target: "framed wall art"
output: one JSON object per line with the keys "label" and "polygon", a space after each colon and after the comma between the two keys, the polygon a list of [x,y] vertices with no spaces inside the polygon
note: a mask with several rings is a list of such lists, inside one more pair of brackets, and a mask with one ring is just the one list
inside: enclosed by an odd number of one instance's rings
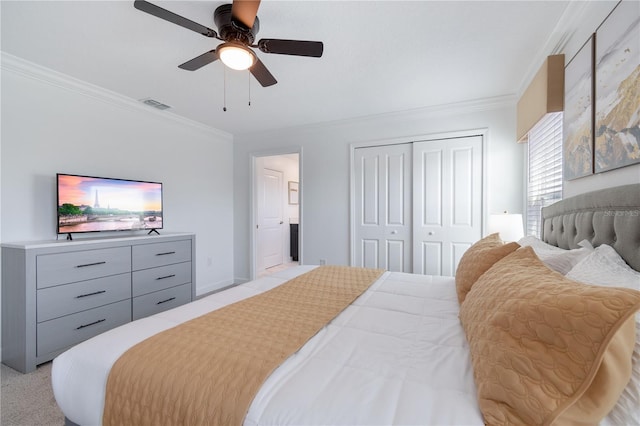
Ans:
{"label": "framed wall art", "polygon": [[296,205],[299,204],[299,183],[294,181],[289,181],[288,184],[288,204],[292,205]]}
{"label": "framed wall art", "polygon": [[570,180],[593,174],[593,113],[594,41],[595,35],[592,35],[565,67],[565,81],[563,125],[563,138],[564,180]]}
{"label": "framed wall art", "polygon": [[595,173],[602,172],[633,164],[640,163],[640,2],[632,0],[622,0],[596,31],[595,68],[596,83],[595,88]]}

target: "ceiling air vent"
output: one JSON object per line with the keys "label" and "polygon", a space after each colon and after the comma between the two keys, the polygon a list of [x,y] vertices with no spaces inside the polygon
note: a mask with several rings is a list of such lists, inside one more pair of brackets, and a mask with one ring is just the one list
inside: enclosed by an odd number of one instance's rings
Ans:
{"label": "ceiling air vent", "polygon": [[141,99],[140,101],[147,105],[148,105],[160,110],[165,110],[171,108],[170,106],[162,103],[150,98],[145,98],[147,99]]}

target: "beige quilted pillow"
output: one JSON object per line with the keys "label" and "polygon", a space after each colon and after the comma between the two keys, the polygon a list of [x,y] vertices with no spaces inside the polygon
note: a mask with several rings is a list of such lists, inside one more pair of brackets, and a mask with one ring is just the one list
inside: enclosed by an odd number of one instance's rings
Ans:
{"label": "beige quilted pillow", "polygon": [[631,360],[635,339],[634,313],[640,308],[640,291],[629,289],[584,285],[568,279],[546,267],[528,246],[505,257],[479,278],[460,307],[460,318],[469,342],[480,408],[487,424],[522,424],[535,425],[564,424],[596,424],[611,410],[631,376]]}
{"label": "beige quilted pillow", "polygon": [[498,233],[494,233],[482,239],[471,246],[463,255],[458,265],[455,277],[457,294],[459,303],[463,302],[467,294],[476,280],[494,264],[505,256],[519,248],[519,244],[513,242],[505,245],[500,238]]}

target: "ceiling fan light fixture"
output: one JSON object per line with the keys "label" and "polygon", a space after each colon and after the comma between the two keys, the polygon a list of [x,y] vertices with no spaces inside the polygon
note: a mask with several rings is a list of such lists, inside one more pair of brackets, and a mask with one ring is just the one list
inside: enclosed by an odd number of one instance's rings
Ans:
{"label": "ceiling fan light fixture", "polygon": [[253,66],[257,59],[255,54],[252,50],[245,46],[237,43],[225,42],[217,48],[218,58],[228,67],[235,70],[245,70]]}

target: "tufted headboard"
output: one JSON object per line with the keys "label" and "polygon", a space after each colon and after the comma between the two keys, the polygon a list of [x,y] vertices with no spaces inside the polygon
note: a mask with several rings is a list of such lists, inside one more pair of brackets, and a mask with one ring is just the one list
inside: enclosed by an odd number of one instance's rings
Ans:
{"label": "tufted headboard", "polygon": [[589,240],[595,247],[602,244],[610,244],[633,269],[640,271],[640,184],[631,184],[622,186],[589,192],[565,199],[542,209],[542,240],[550,244],[567,249],[577,248],[579,242],[585,239]]}

